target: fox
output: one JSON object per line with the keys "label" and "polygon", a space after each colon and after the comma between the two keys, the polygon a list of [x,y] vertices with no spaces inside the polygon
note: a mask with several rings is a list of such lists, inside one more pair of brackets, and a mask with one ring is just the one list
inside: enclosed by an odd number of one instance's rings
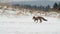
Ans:
{"label": "fox", "polygon": [[48,20],[43,17],[39,16],[36,16],[38,17],[33,16],[34,22],[37,21],[37,24],[39,19],[40,23],[42,23],[42,20],[46,21]]}

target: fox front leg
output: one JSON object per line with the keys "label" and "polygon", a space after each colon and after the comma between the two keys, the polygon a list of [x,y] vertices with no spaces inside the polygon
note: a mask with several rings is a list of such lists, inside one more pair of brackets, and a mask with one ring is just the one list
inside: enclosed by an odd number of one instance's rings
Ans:
{"label": "fox front leg", "polygon": [[38,20],[36,20],[37,22],[38,24]]}

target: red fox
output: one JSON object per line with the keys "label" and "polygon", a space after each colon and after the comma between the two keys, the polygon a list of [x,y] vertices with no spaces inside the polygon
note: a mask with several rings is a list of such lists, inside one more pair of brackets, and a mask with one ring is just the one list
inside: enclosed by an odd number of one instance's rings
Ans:
{"label": "red fox", "polygon": [[36,16],[33,16],[34,22],[37,21],[37,23],[39,19],[41,24],[43,18],[44,21],[48,21],[46,19],[40,16],[34,17]]}

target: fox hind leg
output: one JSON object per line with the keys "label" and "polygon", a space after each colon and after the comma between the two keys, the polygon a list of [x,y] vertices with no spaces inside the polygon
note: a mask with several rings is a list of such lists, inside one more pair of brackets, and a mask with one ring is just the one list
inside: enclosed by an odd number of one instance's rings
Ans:
{"label": "fox hind leg", "polygon": [[40,19],[40,23],[42,23],[42,19]]}

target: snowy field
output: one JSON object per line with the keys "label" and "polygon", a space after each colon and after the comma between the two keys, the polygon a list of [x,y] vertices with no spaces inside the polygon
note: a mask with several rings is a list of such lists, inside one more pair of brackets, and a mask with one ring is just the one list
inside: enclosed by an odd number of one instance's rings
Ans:
{"label": "snowy field", "polygon": [[[12,11],[12,10],[2,10],[2,9],[0,9],[0,34],[60,34],[60,18],[53,18],[53,15],[54,17],[58,16],[59,14],[57,14],[53,12],[53,13],[51,13],[52,17],[49,15],[48,16],[44,16],[44,14],[43,14],[43,17],[45,17],[48,21],[44,21],[42,23],[36,23],[36,22],[34,22],[34,20],[32,19],[33,16],[29,14],[29,12],[25,13],[26,11],[24,10],[24,12],[23,11],[20,12],[18,10]],[[16,17],[17,16],[16,14],[18,13],[18,14],[23,14],[21,16],[18,15],[18,17]],[[24,15],[24,13],[26,14]],[[54,13],[54,14],[53,13]],[[29,15],[28,14],[29,14]],[[40,14],[39,14],[40,15]],[[22,16],[23,15],[23,16]],[[48,17],[49,16],[49,17]]]}
{"label": "snowy field", "polygon": [[32,16],[27,16],[15,17],[17,18],[11,17],[12,18],[4,16],[0,16],[0,34],[60,34],[60,19],[59,18],[47,17],[45,15],[45,17],[48,21],[47,22],[43,21],[42,23],[37,23],[33,22]]}

